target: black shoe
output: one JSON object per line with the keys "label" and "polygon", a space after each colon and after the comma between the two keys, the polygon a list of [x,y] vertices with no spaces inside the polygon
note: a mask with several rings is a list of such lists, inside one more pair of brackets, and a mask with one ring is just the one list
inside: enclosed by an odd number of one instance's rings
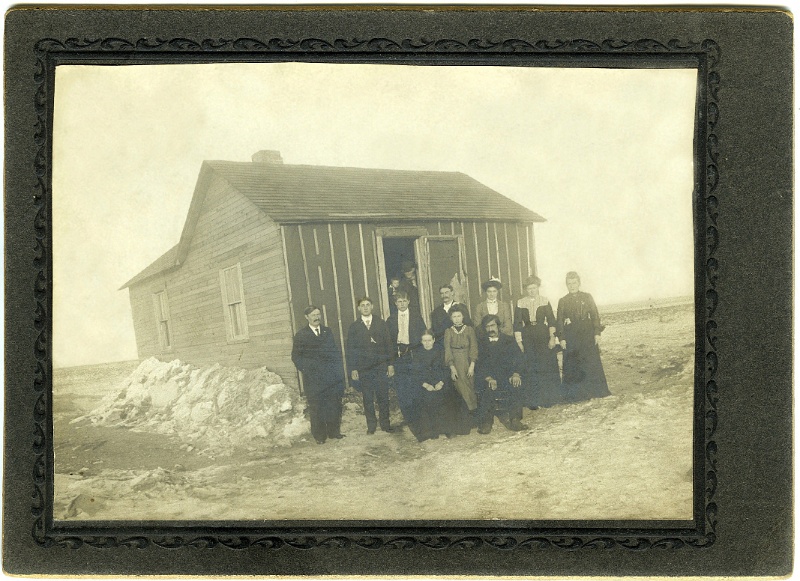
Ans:
{"label": "black shoe", "polygon": [[479,434],[485,435],[490,433],[492,429],[491,427],[487,428],[483,428],[483,427],[477,430]]}
{"label": "black shoe", "polygon": [[334,439],[341,439],[345,437],[345,435],[340,433],[340,434],[333,435],[329,436],[329,438]]}
{"label": "black shoe", "polygon": [[387,426],[383,427],[382,425],[381,430],[387,433],[393,433],[395,430],[395,428],[391,426]]}
{"label": "black shoe", "polygon": [[376,427],[368,427],[367,432],[368,435],[372,435],[375,434],[376,430]]}
{"label": "black shoe", "polygon": [[529,426],[523,423],[518,420],[514,420],[509,424],[509,429],[512,431],[521,431],[528,430]]}

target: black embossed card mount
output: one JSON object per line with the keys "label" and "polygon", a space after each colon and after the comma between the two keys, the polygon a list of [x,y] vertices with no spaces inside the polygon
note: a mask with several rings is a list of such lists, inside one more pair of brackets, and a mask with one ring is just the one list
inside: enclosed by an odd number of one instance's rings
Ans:
{"label": "black embossed card mount", "polygon": [[[27,575],[502,575],[559,577],[609,575],[788,575],[792,567],[791,485],[792,141],[791,16],[779,10],[611,10],[418,7],[118,10],[20,7],[6,14],[6,357],[3,570]],[[475,334],[438,330],[437,307],[450,293],[473,315]],[[434,346],[409,322],[410,350],[395,312],[394,293],[411,295],[411,316],[434,329]],[[376,318],[389,320],[383,359],[371,359],[383,327],[361,322],[365,295]],[[490,314],[499,316],[502,352],[482,336],[493,333]],[[316,310],[324,324],[320,338],[311,334]],[[388,392],[389,411],[368,412]],[[330,345],[305,357],[302,345]]]}

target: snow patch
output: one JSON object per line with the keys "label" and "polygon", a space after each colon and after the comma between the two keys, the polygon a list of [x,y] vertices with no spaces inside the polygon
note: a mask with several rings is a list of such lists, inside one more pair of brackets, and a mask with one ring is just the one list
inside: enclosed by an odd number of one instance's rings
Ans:
{"label": "snow patch", "polygon": [[103,399],[99,406],[84,416],[74,419],[71,423],[88,421],[95,425],[132,428],[137,430],[176,435],[186,444],[194,446],[216,455],[231,454],[236,446],[287,446],[308,433],[309,425],[304,418],[299,393],[284,384],[279,376],[264,367],[252,370],[218,365],[201,368],[176,360],[163,362],[151,357],[146,360]]}

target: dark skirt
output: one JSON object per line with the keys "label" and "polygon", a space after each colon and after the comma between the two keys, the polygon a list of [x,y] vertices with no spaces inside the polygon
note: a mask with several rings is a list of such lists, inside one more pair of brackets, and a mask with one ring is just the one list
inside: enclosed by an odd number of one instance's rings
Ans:
{"label": "dark skirt", "polygon": [[575,322],[568,326],[565,333],[567,347],[563,357],[563,383],[566,399],[571,402],[580,401],[611,395],[607,382],[601,360],[600,351],[595,343],[594,330],[589,320],[585,322]]}
{"label": "dark skirt", "polygon": [[565,393],[562,385],[557,355],[560,347],[549,348],[549,331],[547,325],[537,325],[530,327],[526,327],[523,331],[523,340],[525,368],[520,396],[522,405],[530,408],[537,407],[548,407],[566,402]]}

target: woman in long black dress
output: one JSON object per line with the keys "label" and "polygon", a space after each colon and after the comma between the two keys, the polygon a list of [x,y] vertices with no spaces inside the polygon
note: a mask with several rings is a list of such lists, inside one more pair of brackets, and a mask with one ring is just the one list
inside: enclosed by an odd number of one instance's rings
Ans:
{"label": "woman in long black dress", "polygon": [[603,328],[595,302],[590,294],[580,291],[580,276],[573,271],[566,274],[566,283],[569,293],[558,301],[557,332],[563,351],[563,385],[566,398],[570,401],[578,401],[611,395],[608,387],[601,360],[599,347],[601,334]]}
{"label": "woman in long black dress", "polygon": [[434,349],[434,332],[429,329],[422,334],[421,341],[422,346],[413,353],[412,370],[414,381],[414,388],[419,392],[416,436],[419,441],[438,438],[440,434],[450,434],[453,419],[447,405],[459,394],[453,394],[454,390],[448,379],[449,371],[444,362],[444,352],[440,349]]}
{"label": "woman in long black dress", "polygon": [[542,281],[534,275],[524,281],[526,296],[518,300],[515,315],[515,336],[524,353],[525,367],[525,375],[521,392],[522,404],[532,409],[538,407],[547,407],[564,402],[557,354],[559,350],[556,335],[556,318],[549,300],[538,293]]}

